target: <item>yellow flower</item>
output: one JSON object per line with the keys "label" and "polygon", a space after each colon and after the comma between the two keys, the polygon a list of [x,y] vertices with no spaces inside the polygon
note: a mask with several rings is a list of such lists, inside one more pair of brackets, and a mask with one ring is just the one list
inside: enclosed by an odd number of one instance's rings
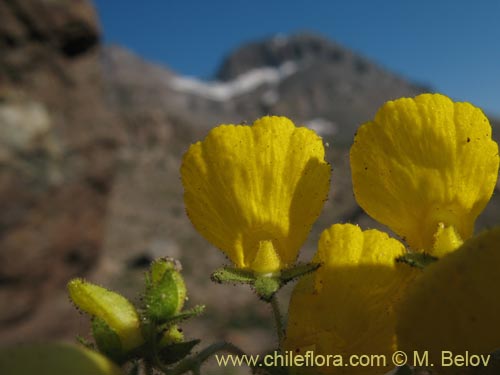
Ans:
{"label": "yellow flower", "polygon": [[[286,350],[304,354],[311,349],[316,355],[341,354],[346,362],[349,355],[380,354],[391,355],[395,348],[395,306],[408,284],[413,280],[417,271],[403,264],[397,264],[395,259],[405,253],[404,245],[382,232],[375,230],[362,231],[358,226],[347,224],[336,224],[322,233],[314,262],[321,262],[322,266],[314,273],[303,277],[294,289],[290,303],[287,330],[284,346]],[[359,367],[346,369],[322,366],[318,371],[324,373],[374,374],[374,367]]]}
{"label": "yellow flower", "polygon": [[499,163],[498,146],[491,138],[491,126],[481,110],[468,103],[455,103],[445,96],[437,94],[423,94],[412,99],[405,98],[387,102],[377,113],[374,120],[361,126],[357,133],[350,153],[353,184],[356,199],[362,208],[376,220],[386,225],[403,238],[413,249],[427,251],[439,257],[453,250],[472,235],[475,220],[491,197],[497,177]]}
{"label": "yellow flower", "polygon": [[181,169],[182,181],[185,190],[184,199],[187,212],[195,228],[211,243],[222,250],[237,267],[261,273],[271,273],[293,264],[301,247],[320,212],[329,190],[330,167],[324,160],[324,150],[321,138],[312,131],[305,128],[298,128],[285,117],[262,117],[251,126],[235,125],[222,125],[213,129],[204,140],[191,146],[184,157]]}
{"label": "yellow flower", "polygon": [[[500,301],[498,294],[500,283],[500,226],[465,242],[459,249],[426,268],[421,276],[410,289],[402,301],[399,311],[399,320],[397,329],[399,346],[402,350],[423,352],[429,350],[429,361],[437,367],[441,364],[441,351],[448,351],[463,355],[466,351],[476,355],[490,353],[500,347],[500,335],[498,329],[498,324],[500,317]],[[441,368],[439,374],[451,373],[456,375],[457,367]]]}

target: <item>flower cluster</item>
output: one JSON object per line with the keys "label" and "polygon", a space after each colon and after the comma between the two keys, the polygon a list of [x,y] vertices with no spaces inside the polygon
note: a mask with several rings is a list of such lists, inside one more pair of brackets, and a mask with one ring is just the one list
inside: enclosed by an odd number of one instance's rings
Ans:
{"label": "flower cluster", "polygon": [[[186,341],[178,323],[200,314],[203,310],[204,306],[197,306],[189,310],[183,310],[186,297],[186,287],[180,272],[180,264],[172,259],[161,258],[154,261],[145,275],[145,292],[141,295],[139,304],[134,304],[121,294],[78,278],[68,282],[68,291],[70,298],[76,307],[91,316],[92,334],[95,341],[95,346],[90,343],[85,343],[87,347],[94,349],[116,364],[124,365],[128,362],[136,363],[130,373],[139,373],[138,363],[140,359],[150,372],[154,367],[160,370],[175,371],[167,366],[182,360],[190,354],[191,350],[200,340]],[[86,374],[116,374],[112,367],[94,371],[87,370]],[[51,373],[68,373],[56,364],[51,367]]]}
{"label": "flower cluster", "polygon": [[[490,352],[500,345],[500,337],[492,328],[500,315],[500,303],[493,292],[500,283],[498,268],[500,261],[500,227],[473,238],[474,223],[492,195],[498,175],[499,157],[497,144],[492,140],[490,123],[479,109],[467,103],[456,103],[440,94],[425,94],[412,98],[406,98],[388,102],[379,110],[374,119],[359,128],[350,152],[353,186],[357,202],[373,218],[388,227],[400,237],[400,241],[379,230],[362,230],[353,224],[335,224],[322,233],[313,263],[322,264],[318,270],[301,277],[292,294],[288,314],[288,322],[282,348],[296,352],[313,350],[319,354],[390,354],[399,347],[405,350],[430,350],[432,355],[441,350],[473,350],[477,353]],[[237,125],[222,125],[212,130],[204,141],[192,145],[184,157],[181,170],[187,212],[195,228],[211,243],[223,251],[236,268],[257,279],[276,277],[294,268],[298,253],[321,210],[329,191],[330,167],[325,160],[322,140],[311,130],[296,126],[285,117],[262,117],[251,126]],[[407,265],[413,255],[426,255],[436,262],[422,269]],[[373,373],[373,368],[355,368],[348,373]],[[317,372],[341,373],[346,369],[324,368]]]}

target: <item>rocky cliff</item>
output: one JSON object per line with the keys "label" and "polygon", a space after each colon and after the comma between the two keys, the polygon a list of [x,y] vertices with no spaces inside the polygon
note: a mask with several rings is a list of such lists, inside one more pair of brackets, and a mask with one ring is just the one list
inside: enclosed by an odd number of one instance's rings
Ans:
{"label": "rocky cliff", "polygon": [[116,117],[106,106],[98,49],[100,33],[93,7],[88,1],[6,0],[0,3],[0,156],[0,269],[0,324],[3,333],[1,340],[27,339],[37,337],[57,336],[65,330],[66,320],[47,319],[58,306],[67,279],[93,267],[103,243],[107,203],[111,186],[117,148],[120,144],[120,131]]}

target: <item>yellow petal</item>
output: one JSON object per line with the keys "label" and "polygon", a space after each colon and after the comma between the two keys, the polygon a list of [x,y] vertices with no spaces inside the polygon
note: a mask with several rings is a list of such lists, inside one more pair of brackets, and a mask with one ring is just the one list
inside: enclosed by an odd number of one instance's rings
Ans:
{"label": "yellow petal", "polygon": [[[398,346],[403,350],[429,351],[430,361],[437,365],[441,363],[441,351],[451,351],[457,354],[463,354],[467,351],[472,354],[480,354],[489,353],[500,347],[500,335],[497,329],[500,315],[500,300],[498,296],[500,285],[500,226],[467,241],[457,250],[428,267],[414,284],[403,299],[398,313],[399,319],[397,331],[398,337]],[[448,373],[455,374],[458,369],[452,366]]]}
{"label": "yellow petal", "polygon": [[91,315],[103,319],[116,333],[120,337],[124,350],[130,350],[136,348],[143,343],[143,338],[141,333],[138,313],[135,308],[126,298],[121,295],[94,284],[85,281],[81,279],[73,279],[68,284],[68,290],[71,299],[78,308]]}
{"label": "yellow petal", "polygon": [[[395,318],[394,307],[408,284],[415,276],[418,271],[405,265],[396,263],[394,259],[405,253],[405,248],[400,242],[377,230],[362,231],[358,226],[347,224],[336,224],[323,232],[320,239],[318,251],[313,261],[322,262],[322,266],[314,273],[300,280],[293,292],[290,304],[285,349],[295,351],[315,350],[315,354],[341,354],[346,357],[352,354],[385,354],[390,355],[395,348]],[[349,369],[348,374],[373,374],[375,370],[383,374],[382,369],[366,368]],[[323,373],[343,373],[337,368],[322,368]]]}
{"label": "yellow petal", "polygon": [[370,216],[389,227],[408,242],[411,247],[417,250],[432,251],[435,233],[440,225],[453,228],[464,241],[472,235],[475,220],[490,199],[497,179],[499,160],[497,144],[491,139],[491,126],[481,110],[468,103],[455,103],[445,96],[437,94],[423,94],[412,99],[406,98],[387,102],[378,112],[374,120],[361,126],[357,133],[350,154],[354,190],[357,201]]}
{"label": "yellow petal", "polygon": [[[237,267],[253,269],[253,264],[266,271],[275,271],[293,263],[314,222],[318,216],[328,193],[329,185],[330,167],[324,160],[324,150],[321,138],[309,129],[295,127],[291,121],[283,117],[262,117],[251,126],[237,125],[222,125],[213,129],[204,140],[191,146],[184,157],[181,169],[182,180],[185,191],[184,198],[187,212],[195,228],[210,242],[222,250]],[[261,245],[265,244],[265,253],[256,258]],[[269,264],[262,265],[263,257],[269,259]]]}

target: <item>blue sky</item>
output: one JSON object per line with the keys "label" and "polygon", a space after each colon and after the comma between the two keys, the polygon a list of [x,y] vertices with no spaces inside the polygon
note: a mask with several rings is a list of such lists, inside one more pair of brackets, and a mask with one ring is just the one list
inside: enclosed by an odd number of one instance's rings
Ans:
{"label": "blue sky", "polygon": [[100,16],[105,42],[120,44],[149,60],[160,63],[181,74],[207,78],[211,77],[224,56],[245,42],[278,34],[288,34],[303,30],[316,32],[334,40],[376,62],[386,68],[414,81],[427,84],[457,100],[469,101],[500,118],[500,0],[473,1],[461,0],[451,1],[428,0],[342,1],[262,0],[184,1],[164,0],[123,1],[94,0]]}

